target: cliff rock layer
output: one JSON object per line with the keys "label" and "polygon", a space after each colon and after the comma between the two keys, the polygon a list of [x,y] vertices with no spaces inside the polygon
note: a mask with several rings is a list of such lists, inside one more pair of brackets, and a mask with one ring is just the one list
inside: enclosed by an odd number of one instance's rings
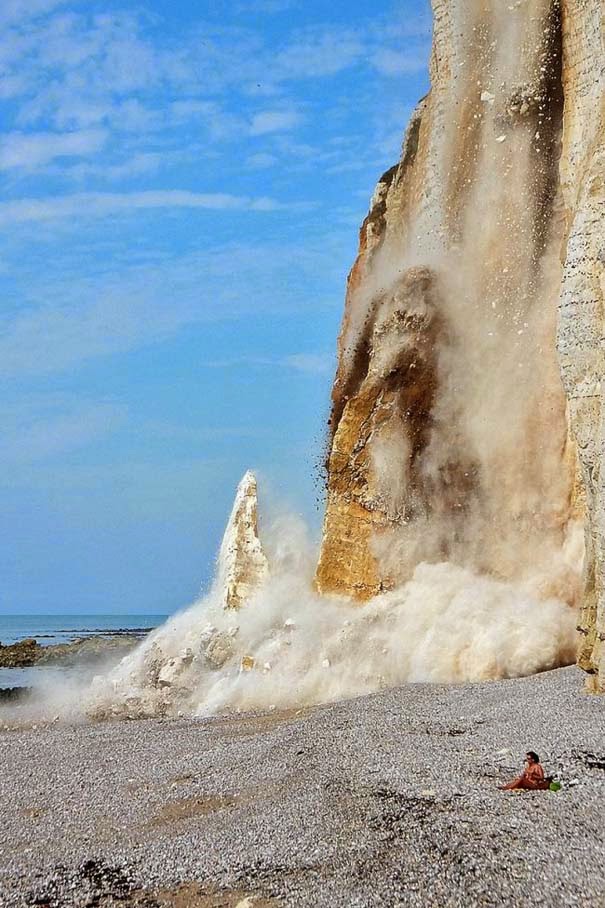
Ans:
{"label": "cliff rock layer", "polygon": [[[596,671],[603,624],[601,600],[603,513],[599,511],[601,331],[605,232],[603,228],[603,182],[604,14],[600,0],[433,0],[434,24],[430,93],[416,109],[405,136],[401,160],[380,179],[361,232],[359,255],[349,277],[333,397],[327,507],[316,583],[321,593],[345,593],[362,601],[406,581],[420,561],[449,561],[504,580],[522,580],[541,593],[575,604],[581,593],[577,569],[582,556],[572,539],[583,516],[584,497],[577,467],[575,434],[589,512],[587,605],[584,611],[583,666]],[[561,297],[559,343],[564,379],[563,388],[556,349],[557,305]]]}
{"label": "cliff rock layer", "polygon": [[561,183],[565,209],[564,265],[561,290],[558,345],[565,388],[569,401],[571,421],[576,438],[587,502],[587,546],[586,584],[581,625],[582,637],[578,663],[592,675],[592,685],[595,690],[605,691],[605,513],[603,503],[603,352],[605,289],[605,8],[600,0],[565,0],[563,11],[563,82],[565,102],[561,167]]}

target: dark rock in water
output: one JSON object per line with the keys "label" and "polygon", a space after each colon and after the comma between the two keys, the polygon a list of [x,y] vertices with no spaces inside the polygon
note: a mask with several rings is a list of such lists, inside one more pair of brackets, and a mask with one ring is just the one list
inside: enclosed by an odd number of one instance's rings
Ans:
{"label": "dark rock in water", "polygon": [[[130,627],[126,628],[92,628],[88,629],[78,628],[63,628],[57,632],[61,634],[71,634],[79,639],[79,635],[86,635],[87,637],[98,636],[135,636],[142,637],[147,635],[153,628],[147,627]],[[51,635],[38,635],[38,640],[43,636],[53,636]]]}
{"label": "dark rock in water", "polygon": [[76,639],[67,643],[46,646],[42,646],[34,639],[27,639],[8,645],[0,644],[0,668],[23,668],[39,665],[71,666],[101,662],[108,658],[112,659],[119,658],[133,648],[141,639],[140,631],[128,636],[124,631],[111,635],[98,635]]}
{"label": "dark rock in water", "polygon": [[43,651],[43,647],[34,639],[29,638],[7,646],[0,643],[0,668],[17,668],[30,667],[38,662]]}
{"label": "dark rock in water", "polygon": [[113,659],[118,658],[130,651],[141,640],[139,635],[128,636],[123,633],[110,636],[94,636],[77,639],[68,643],[59,644],[43,647],[38,661],[39,665],[58,665],[69,666],[101,662],[109,658]]}
{"label": "dark rock in water", "polygon": [[0,703],[14,702],[23,699],[30,693],[31,689],[28,687],[13,687],[9,688],[0,688]]}

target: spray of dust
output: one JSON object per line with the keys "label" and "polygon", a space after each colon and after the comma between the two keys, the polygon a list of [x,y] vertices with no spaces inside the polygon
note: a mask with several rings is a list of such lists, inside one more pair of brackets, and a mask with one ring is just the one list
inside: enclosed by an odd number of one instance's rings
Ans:
{"label": "spray of dust", "polygon": [[[225,592],[220,583],[193,605],[172,617],[115,666],[84,685],[68,678],[47,688],[33,701],[0,713],[4,722],[31,723],[51,720],[115,719],[189,715],[205,716],[223,712],[300,707],[365,694],[408,682],[450,683],[491,680],[529,675],[573,661],[575,648],[575,614],[562,600],[546,595],[536,574],[531,582],[503,582],[450,563],[418,564],[411,579],[397,590],[381,595],[360,609],[346,599],[320,597],[312,591],[316,553],[302,521],[291,517],[278,519],[263,532],[263,541],[271,566],[271,574],[240,610],[224,608]],[[558,570],[573,570],[582,556],[582,527],[576,526],[569,535]]]}
{"label": "spray of dust", "polygon": [[[364,608],[353,608],[348,600],[319,598],[311,589],[315,558],[303,525],[291,518],[279,521],[264,535],[272,574],[245,606],[237,611],[223,608],[223,592],[219,587],[159,629],[109,675],[97,678],[85,696],[88,713],[100,718],[186,714],[203,715],[232,710],[268,709],[308,705],[359,695],[406,682],[456,682],[513,677],[534,673],[573,659],[575,614],[560,600],[543,597],[529,584],[513,584],[475,575],[453,564],[419,564],[411,580],[399,590],[377,597]],[[577,538],[569,540],[568,558],[571,564],[577,557]]]}

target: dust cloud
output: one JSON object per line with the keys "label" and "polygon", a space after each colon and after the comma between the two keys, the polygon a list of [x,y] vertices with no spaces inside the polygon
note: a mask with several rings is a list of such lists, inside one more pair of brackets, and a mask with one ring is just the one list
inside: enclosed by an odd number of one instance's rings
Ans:
{"label": "dust cloud", "polygon": [[[418,564],[412,579],[399,589],[379,596],[361,608],[348,600],[318,597],[311,587],[316,554],[300,521],[284,518],[264,534],[272,575],[240,610],[225,609],[219,587],[157,630],[108,676],[98,677],[87,693],[87,711],[98,717],[174,715],[205,715],[231,710],[271,709],[314,704],[359,695],[408,682],[463,682],[522,676],[574,661],[575,615],[559,598],[544,598],[534,584],[505,583],[448,563]],[[579,553],[573,547],[582,541],[575,532],[567,556],[572,563]]]}

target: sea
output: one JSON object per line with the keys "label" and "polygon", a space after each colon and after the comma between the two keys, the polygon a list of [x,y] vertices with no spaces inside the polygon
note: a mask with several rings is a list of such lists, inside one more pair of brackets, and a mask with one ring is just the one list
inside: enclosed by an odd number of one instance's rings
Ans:
{"label": "sea", "polygon": [[42,645],[47,645],[68,642],[76,638],[120,631],[132,631],[156,628],[167,619],[168,615],[122,614],[100,615],[81,614],[25,615],[0,615],[0,643],[7,645],[28,638],[34,638]]}
{"label": "sea", "polygon": [[[10,615],[0,614],[0,642],[5,645],[29,638],[37,640],[42,646],[68,642],[77,638],[122,632],[148,631],[158,626],[166,620],[167,615],[140,614],[129,614],[91,615],[92,614]],[[0,669],[0,688],[27,686],[34,683],[39,673],[36,667],[19,669]]]}

